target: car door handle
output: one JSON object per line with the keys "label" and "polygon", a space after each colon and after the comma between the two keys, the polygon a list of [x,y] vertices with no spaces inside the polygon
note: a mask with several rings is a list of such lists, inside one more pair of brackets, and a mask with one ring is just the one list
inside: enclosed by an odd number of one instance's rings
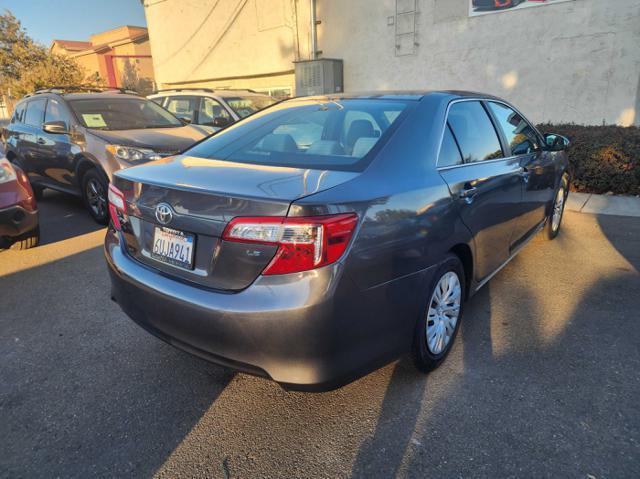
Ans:
{"label": "car door handle", "polygon": [[46,143],[45,139],[41,137],[39,137],[36,141],[38,144],[43,145]]}
{"label": "car door handle", "polygon": [[464,200],[467,204],[471,204],[472,203],[474,198],[477,194],[479,190],[475,187],[465,187],[464,189],[459,192],[459,197]]}

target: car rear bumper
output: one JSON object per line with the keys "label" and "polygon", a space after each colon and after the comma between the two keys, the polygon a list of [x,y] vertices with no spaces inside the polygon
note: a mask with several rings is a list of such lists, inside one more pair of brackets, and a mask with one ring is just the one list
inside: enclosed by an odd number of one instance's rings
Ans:
{"label": "car rear bumper", "polygon": [[[377,309],[378,305],[360,294],[347,276],[342,274],[343,265],[338,263],[317,270],[290,275],[260,277],[249,287],[237,293],[226,293],[202,288],[170,278],[134,260],[121,248],[118,234],[109,228],[105,241],[105,254],[112,280],[112,297],[129,317],[145,329],[172,345],[210,361],[242,371],[271,378],[287,389],[317,391],[333,389],[393,360],[410,347],[412,333],[400,326],[399,318],[385,315],[385,311],[378,311],[378,316],[373,316],[370,308]],[[392,330],[391,334],[376,334],[381,326]],[[381,298],[379,292],[372,292],[372,297]]]}
{"label": "car rear bumper", "polygon": [[21,235],[36,228],[38,224],[38,215],[37,210],[29,211],[21,206],[17,205],[4,209],[0,209],[0,236],[13,238]]}

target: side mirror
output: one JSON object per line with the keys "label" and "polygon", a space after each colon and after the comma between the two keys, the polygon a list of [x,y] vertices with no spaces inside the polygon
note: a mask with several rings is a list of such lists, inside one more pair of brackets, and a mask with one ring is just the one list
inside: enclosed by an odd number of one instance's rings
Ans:
{"label": "side mirror", "polygon": [[227,126],[231,123],[230,119],[225,117],[215,117],[212,122],[212,126],[219,128],[223,128]]}
{"label": "side mirror", "polygon": [[569,139],[561,135],[552,133],[544,133],[544,138],[546,146],[549,151],[561,151],[565,150],[569,147],[570,143]]}
{"label": "side mirror", "polygon": [[185,125],[191,124],[191,120],[192,121],[190,117],[178,117],[181,122]]}
{"label": "side mirror", "polygon": [[42,127],[44,131],[53,134],[68,134],[69,132],[66,122],[62,121],[50,121],[43,124]]}

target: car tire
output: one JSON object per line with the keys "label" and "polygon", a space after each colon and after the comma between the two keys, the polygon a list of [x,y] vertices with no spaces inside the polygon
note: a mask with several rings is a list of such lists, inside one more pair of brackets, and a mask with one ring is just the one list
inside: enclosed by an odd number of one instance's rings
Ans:
{"label": "car tire", "polygon": [[30,231],[14,239],[10,247],[11,249],[16,250],[24,250],[36,247],[39,243],[40,239],[40,233],[38,225],[37,227]]}
{"label": "car tire", "polygon": [[34,193],[34,195],[37,201],[43,200],[42,199],[45,188],[41,186],[32,184],[31,186]]}
{"label": "car tire", "polygon": [[[450,351],[458,332],[463,314],[465,298],[465,273],[461,260],[455,254],[449,254],[442,262],[434,274],[427,290],[427,302],[422,314],[418,321],[414,335],[413,354],[414,365],[421,371],[426,373],[435,369],[442,363]],[[442,289],[442,287],[451,285],[451,291]],[[457,313],[454,324],[452,324],[455,310]]]}
{"label": "car tire", "polygon": [[544,237],[548,240],[552,240],[556,238],[560,231],[563,214],[566,202],[569,192],[569,182],[567,176],[563,176],[559,187],[555,194],[546,223],[544,230]]}
{"label": "car tire", "polygon": [[109,218],[107,201],[108,189],[108,182],[100,172],[96,169],[90,169],[82,177],[82,197],[86,207],[93,218],[98,223],[104,225],[108,223]]}

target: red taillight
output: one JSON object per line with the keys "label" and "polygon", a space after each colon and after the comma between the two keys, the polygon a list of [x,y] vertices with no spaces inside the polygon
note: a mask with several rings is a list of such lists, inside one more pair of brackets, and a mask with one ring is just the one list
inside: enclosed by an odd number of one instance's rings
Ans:
{"label": "red taillight", "polygon": [[310,217],[241,217],[233,219],[227,226],[222,237],[225,241],[269,244],[278,245],[277,253],[262,274],[267,275],[285,274],[309,270],[330,264],[338,260],[346,250],[357,224],[357,214],[339,214],[337,215]]}
{"label": "red taillight", "polygon": [[114,226],[117,230],[121,231],[122,227],[122,222],[126,220],[127,216],[126,209],[126,201],[123,193],[111,183],[108,189],[108,205],[110,216]]}

